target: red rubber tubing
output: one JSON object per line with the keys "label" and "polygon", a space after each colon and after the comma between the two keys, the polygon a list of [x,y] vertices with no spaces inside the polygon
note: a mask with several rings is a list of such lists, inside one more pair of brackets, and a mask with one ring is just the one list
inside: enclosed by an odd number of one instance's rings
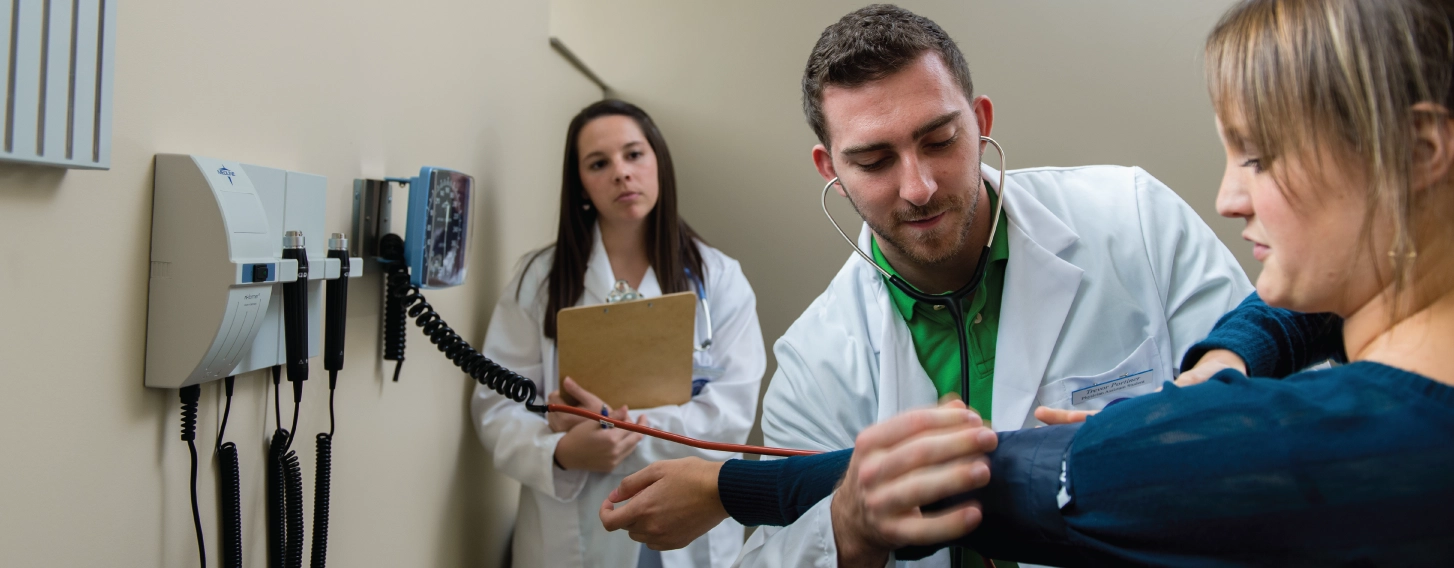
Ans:
{"label": "red rubber tubing", "polygon": [[561,412],[576,415],[590,420],[605,422],[622,429],[706,450],[786,457],[815,455],[822,452],[816,451],[778,448],[725,443],[708,442],[636,424],[603,416],[599,414],[573,406],[553,404],[547,404],[547,412]]}

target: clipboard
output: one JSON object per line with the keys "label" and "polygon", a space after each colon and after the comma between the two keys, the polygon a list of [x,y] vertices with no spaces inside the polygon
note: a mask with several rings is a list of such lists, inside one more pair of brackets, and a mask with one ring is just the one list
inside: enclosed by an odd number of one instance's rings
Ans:
{"label": "clipboard", "polygon": [[581,386],[597,395],[613,409],[624,405],[640,409],[682,404],[691,400],[696,295],[691,292],[681,292],[653,298],[563,309],[557,315],[557,356],[560,381],[568,376]]}

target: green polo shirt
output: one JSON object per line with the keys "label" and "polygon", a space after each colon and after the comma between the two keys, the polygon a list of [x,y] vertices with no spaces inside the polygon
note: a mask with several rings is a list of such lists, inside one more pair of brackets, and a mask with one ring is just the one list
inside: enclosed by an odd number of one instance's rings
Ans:
{"label": "green polo shirt", "polygon": [[[1001,210],[997,229],[992,239],[984,278],[965,310],[969,352],[972,359],[970,366],[971,400],[966,403],[979,413],[988,425],[991,419],[992,389],[998,326],[1006,265],[1009,255],[1006,216]],[[909,329],[919,361],[935,386],[940,398],[951,393],[958,395],[960,379],[960,355],[957,335],[950,315],[932,305],[919,302],[886,281],[892,302]],[[891,274],[900,276],[882,254],[875,239],[871,239],[873,258],[878,265]],[[971,550],[965,550],[963,568],[978,568],[984,564],[979,555]],[[995,191],[986,184],[990,208],[994,208],[997,201]],[[1004,568],[1019,568],[1017,563],[1001,561],[996,564]]]}
{"label": "green polo shirt", "polygon": [[[985,276],[965,310],[970,358],[970,401],[965,402],[988,422],[991,418],[991,403],[997,335],[1005,270],[1009,255],[1006,216],[1001,211],[998,228],[991,243]],[[942,398],[947,394],[960,392],[960,354],[952,317],[937,306],[919,302],[886,281],[885,283],[897,312],[903,317],[910,332],[918,359]],[[882,254],[875,239],[871,239],[873,258],[878,265],[891,274],[899,275]],[[997,200],[995,192],[989,189],[989,206],[993,209]]]}

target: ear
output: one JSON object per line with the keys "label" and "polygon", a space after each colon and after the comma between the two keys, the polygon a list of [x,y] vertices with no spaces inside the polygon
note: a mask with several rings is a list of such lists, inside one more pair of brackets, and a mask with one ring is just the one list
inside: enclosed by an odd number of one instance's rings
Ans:
{"label": "ear", "polygon": [[1416,192],[1447,180],[1454,171],[1454,118],[1446,107],[1430,102],[1422,102],[1413,106],[1413,142],[1411,178],[1411,189]]}
{"label": "ear", "polygon": [[[994,120],[994,114],[993,105],[990,99],[986,96],[981,95],[976,97],[971,103],[971,107],[975,115],[976,121],[979,128],[979,136],[990,137]],[[981,151],[983,151],[985,143],[981,141]]]}
{"label": "ear", "polygon": [[[825,182],[832,180],[837,177],[836,170],[832,162],[831,152],[822,144],[817,144],[812,150],[812,158],[815,166]],[[834,186],[835,191],[841,196],[847,197],[843,187],[840,182]]]}

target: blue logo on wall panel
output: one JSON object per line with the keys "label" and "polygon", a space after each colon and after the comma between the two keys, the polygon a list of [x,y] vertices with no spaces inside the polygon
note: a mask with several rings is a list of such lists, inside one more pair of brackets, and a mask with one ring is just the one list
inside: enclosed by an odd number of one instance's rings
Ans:
{"label": "blue logo on wall panel", "polygon": [[220,167],[216,172],[221,175],[226,176],[229,182],[229,185],[233,185],[232,177],[237,174],[233,171],[228,169],[224,166],[225,167]]}

